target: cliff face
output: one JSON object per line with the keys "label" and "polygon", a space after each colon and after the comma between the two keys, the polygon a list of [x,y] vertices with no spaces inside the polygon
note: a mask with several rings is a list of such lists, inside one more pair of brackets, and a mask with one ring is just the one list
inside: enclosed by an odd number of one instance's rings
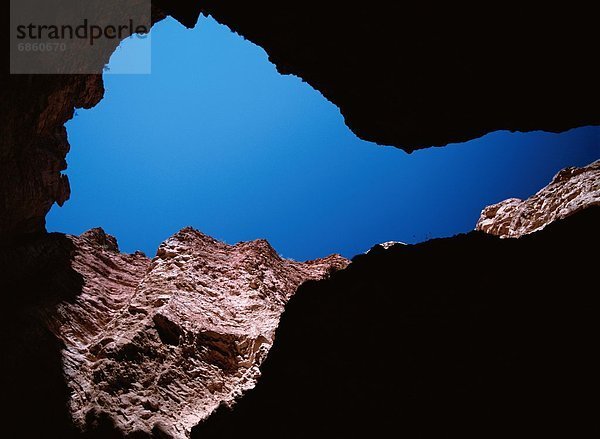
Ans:
{"label": "cliff face", "polygon": [[377,246],[367,254],[356,257],[348,268],[326,280],[304,284],[287,305],[276,334],[276,342],[262,368],[261,381],[232,409],[222,408],[192,431],[195,439],[243,437],[251,426],[268,414],[268,420],[260,423],[260,438],[339,438],[388,437],[390,430],[398,437],[440,437],[499,438],[513,435],[528,437],[583,435],[596,430],[596,418],[589,401],[599,364],[592,346],[596,345],[598,301],[595,258],[589,258],[589,249],[599,246],[600,207],[589,208],[523,238],[506,240],[479,232],[412,245]]}
{"label": "cliff face", "polygon": [[581,168],[570,167],[562,170],[555,176],[550,184],[526,200],[511,198],[485,208],[482,212],[475,229],[503,237],[519,237],[542,229],[554,221],[565,218],[589,207],[600,205],[600,160]]}
{"label": "cliff face", "polygon": [[[498,129],[526,131],[541,129],[556,132],[579,126],[599,123],[598,66],[592,54],[596,51],[595,15],[567,5],[530,9],[524,6],[494,10],[492,20],[483,12],[453,4],[447,8],[374,1],[360,8],[327,7],[321,2],[306,1],[279,5],[221,1],[161,0],[153,3],[152,23],[170,14],[189,27],[193,27],[201,10],[264,48],[281,73],[299,75],[340,108],[349,127],[363,139],[401,147],[406,151],[468,140]],[[0,131],[0,242],[28,233],[43,231],[45,215],[53,203],[63,203],[69,196],[68,179],[60,173],[66,168],[65,156],[69,148],[64,123],[72,117],[74,108],[90,108],[98,103],[104,93],[101,75],[9,75],[9,58],[6,52],[0,81]],[[109,58],[110,50],[94,56],[99,74]],[[570,32],[557,32],[565,24]]]}
{"label": "cliff face", "polygon": [[[80,108],[92,108],[103,98],[104,90],[102,72],[120,41],[116,39],[102,39],[92,46],[69,46],[68,56],[64,56],[66,62],[70,61],[85,73],[95,74],[10,74],[10,5],[6,3],[3,26],[5,44],[2,53],[3,62],[0,77],[0,134],[0,245],[13,242],[16,237],[45,230],[45,216],[54,203],[61,205],[70,197],[70,188],[67,176],[61,173],[67,168],[66,156],[70,148],[64,124],[73,117],[74,110]],[[118,23],[121,16],[135,17],[144,23],[154,23],[164,18],[166,14],[157,8],[149,10],[143,0],[124,0],[119,3],[119,9],[114,7],[116,3],[105,2],[103,10],[87,11],[85,18],[92,22]],[[56,0],[46,7],[63,7],[62,11],[78,10],[78,0]]]}
{"label": "cliff face", "polygon": [[21,77],[0,78],[0,100],[3,106],[0,116],[0,198],[0,245],[13,237],[45,230],[45,216],[55,202],[61,206],[70,196],[70,188],[67,176],[61,173],[67,166],[65,158],[70,148],[64,124],[73,116],[74,108],[91,108],[103,98],[104,89],[101,75]]}
{"label": "cliff face", "polygon": [[[28,304],[23,312],[16,311],[27,327],[37,326],[46,336],[43,340],[18,337],[12,354],[18,362],[30,363],[20,354],[24,344],[43,342],[48,352],[38,359],[38,367],[48,367],[49,358],[62,371],[49,378],[63,391],[54,393],[62,396],[69,413],[60,416],[69,427],[71,417],[75,428],[58,426],[51,420],[47,421],[60,437],[85,435],[91,437],[157,437],[186,438],[190,429],[222,403],[229,403],[253,386],[260,373],[258,368],[272,344],[275,330],[285,303],[301,283],[307,280],[323,278],[347,265],[348,261],[338,256],[302,263],[281,259],[266,241],[245,242],[232,246],[217,241],[192,229],[184,229],[161,245],[155,258],[151,260],[141,253],[130,255],[120,253],[115,240],[98,228],[77,237],[55,235],[24,247],[22,253],[41,265],[40,248],[53,248],[64,255],[64,266],[52,268],[53,276],[63,277],[66,271],[79,280],[66,295],[64,282],[43,282],[40,301]],[[17,369],[11,379],[28,380]],[[20,436],[35,437],[27,428]],[[31,403],[25,400],[22,406],[29,407]]]}

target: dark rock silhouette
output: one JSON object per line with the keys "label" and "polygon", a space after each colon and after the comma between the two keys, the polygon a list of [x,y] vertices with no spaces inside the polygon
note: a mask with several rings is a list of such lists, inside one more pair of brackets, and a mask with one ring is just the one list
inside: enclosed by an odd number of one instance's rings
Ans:
{"label": "dark rock silhouette", "polygon": [[415,245],[396,245],[386,250],[378,245],[369,254],[356,257],[347,269],[334,274],[329,280],[304,284],[286,307],[276,334],[276,343],[262,367],[263,374],[258,386],[230,410],[224,407],[193,431],[192,438],[237,438],[253,432],[253,437],[272,438],[386,437],[392,432],[395,437],[539,437],[553,435],[577,436],[598,430],[591,402],[598,363],[594,350],[598,330],[597,259],[589,256],[588,249],[596,249],[599,243],[600,208],[594,207],[519,239],[503,239],[477,232]]}
{"label": "dark rock silhouette", "polygon": [[595,21],[590,11],[573,4],[537,7],[509,2],[488,10],[460,2],[440,3],[373,1],[358,7],[325,4],[319,1],[268,3],[208,0],[201,2],[203,11],[265,49],[280,72],[301,77],[339,107],[349,127],[361,138],[383,144],[398,146],[406,151],[472,139],[496,130],[529,131],[533,130],[560,131],[577,126],[600,123],[600,90],[596,84],[599,69],[591,55],[595,49]]}
{"label": "dark rock silhouette", "polygon": [[[70,188],[67,176],[61,173],[67,166],[65,158],[70,148],[64,123],[73,118],[75,108],[93,108],[104,96],[102,72],[120,41],[116,39],[105,39],[93,45],[70,46],[64,63],[76,65],[82,72],[95,74],[67,74],[60,72],[56,74],[10,74],[11,49],[10,32],[14,32],[10,23],[9,3],[5,3],[3,34],[5,41],[2,51],[3,64],[0,74],[0,173],[0,243],[9,243],[19,236],[45,230],[45,216],[55,202],[61,206],[70,196]],[[138,0],[112,0],[113,4],[104,3],[105,7],[96,14],[85,15],[92,22],[116,24],[118,18],[129,12],[144,22],[156,22],[165,17],[164,13],[156,8],[152,8],[152,18],[148,17],[148,8]],[[81,4],[78,0],[53,0],[53,2],[40,2],[40,6],[76,12]],[[115,3],[119,4],[119,8],[114,7]]]}
{"label": "dark rock silhouette", "polygon": [[3,303],[3,314],[0,320],[0,341],[2,348],[0,359],[0,384],[2,399],[2,437],[42,438],[46,437],[69,438],[74,432],[67,406],[70,391],[63,377],[61,350],[63,346],[44,323],[43,311],[61,301],[72,302],[82,290],[83,277],[71,267],[75,249],[69,238],[59,234],[52,234],[44,236],[31,237],[28,241],[9,248],[0,248],[0,287]]}

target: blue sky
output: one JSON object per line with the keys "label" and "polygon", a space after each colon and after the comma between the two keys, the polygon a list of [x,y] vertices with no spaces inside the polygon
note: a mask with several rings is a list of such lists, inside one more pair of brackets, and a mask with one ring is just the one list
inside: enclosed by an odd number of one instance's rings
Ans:
{"label": "blue sky", "polygon": [[[397,240],[411,243],[472,230],[482,207],[509,197],[527,197],[543,187],[559,169],[571,165],[584,165],[600,157],[600,127],[579,128],[562,134],[497,132],[467,143],[418,151],[413,154],[359,140],[345,125],[339,110],[299,78],[279,75],[263,50],[210,19],[202,18],[195,30],[187,30],[171,19],[157,24],[152,32],[152,75],[105,75],[106,96],[94,110],[81,111],[67,126],[72,149],[68,157],[72,196],[62,209],[55,205],[47,219],[48,230],[77,234],[98,225],[117,237],[123,251],[143,250],[152,257],[161,242],[187,224],[228,243],[265,237],[283,256],[305,260],[337,252],[350,257],[382,241]],[[110,66],[114,71],[139,54],[140,41],[127,40],[113,56]]]}

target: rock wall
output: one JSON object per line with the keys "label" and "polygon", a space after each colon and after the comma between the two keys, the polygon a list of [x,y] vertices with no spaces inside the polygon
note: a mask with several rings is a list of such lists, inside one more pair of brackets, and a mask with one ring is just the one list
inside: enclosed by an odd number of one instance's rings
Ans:
{"label": "rock wall", "polygon": [[478,232],[413,245],[377,246],[370,253],[356,257],[348,268],[323,281],[305,283],[288,303],[276,334],[276,342],[263,366],[261,381],[232,410],[224,407],[193,430],[192,439],[244,437],[252,430],[260,438],[345,438],[388,437],[431,438],[449,437],[486,438],[564,436],[584,436],[597,429],[595,412],[590,403],[599,363],[594,351],[598,329],[597,260],[588,254],[600,244],[600,207],[592,207],[519,239],[504,239]]}
{"label": "rock wall", "polygon": [[[192,432],[192,437],[384,437],[391,430],[410,437],[469,437],[574,435],[594,430],[590,385],[599,367],[594,357],[597,309],[593,275],[597,267],[587,252],[598,245],[598,206],[577,212],[586,202],[581,185],[597,190],[597,178],[572,170],[557,177],[561,185],[547,203],[543,197],[492,211],[490,232],[517,236],[563,216],[571,216],[519,240],[504,240],[478,232],[414,246],[378,246],[336,274],[347,263],[338,257],[302,264],[283,260],[263,241],[228,246],[187,228],[162,245],[156,258],[118,253],[116,241],[98,229],[77,237],[44,233],[44,218],[52,204],[68,200],[70,188],[63,173],[69,146],[64,125],[76,108],[92,108],[104,95],[100,72],[111,51],[99,55],[97,75],[9,75],[7,53],[0,78],[0,283],[5,313],[0,321],[1,361],[0,385],[4,401],[1,436],[29,438],[181,438],[220,404],[218,412]],[[191,28],[202,10],[264,48],[281,73],[298,75],[339,106],[349,127],[362,138],[411,150],[467,140],[497,129],[558,131],[600,122],[595,15],[572,4],[532,9],[504,4],[491,13],[456,5],[440,8],[374,1],[357,9],[307,1],[282,5],[205,0],[155,1],[152,22],[171,15]],[[260,369],[285,302],[305,279],[329,279],[305,283],[287,306],[273,351]],[[252,386],[262,370],[261,384],[230,411],[226,406]],[[567,209],[556,211],[556,199]]]}
{"label": "rock wall", "polygon": [[61,206],[70,196],[69,178],[61,172],[68,166],[65,158],[70,148],[64,124],[73,116],[74,108],[91,108],[102,99],[104,91],[101,75],[50,77],[45,76],[14,76],[2,78],[0,92],[1,111],[0,116],[0,197],[0,244],[9,244],[12,238],[45,230],[45,216],[55,202]]}
{"label": "rock wall", "polygon": [[[67,168],[66,156],[70,148],[64,124],[73,117],[76,108],[90,109],[99,103],[104,94],[102,72],[120,41],[116,39],[104,40],[102,44],[72,48],[74,61],[84,72],[97,72],[97,74],[10,74],[10,16],[10,3],[4,3],[3,34],[5,44],[2,53],[3,62],[0,74],[0,183],[0,245],[13,243],[14,239],[26,234],[37,233],[45,230],[45,216],[54,203],[61,205],[70,197],[70,188],[67,176],[61,173]],[[98,17],[85,17],[92,21],[96,19],[109,21],[112,14],[118,17],[126,11],[133,17],[139,13],[140,22],[156,22],[167,16],[161,9],[153,7],[151,19],[142,0],[122,0],[122,10],[98,10]],[[76,0],[55,0],[63,3],[65,8],[72,8]]]}
{"label": "rock wall", "polygon": [[[258,368],[272,344],[275,330],[284,305],[302,282],[326,277],[347,265],[348,261],[338,256],[302,263],[282,259],[265,240],[226,245],[188,227],[161,245],[152,261],[140,252],[132,255],[120,253],[115,239],[96,228],[76,238],[54,235],[23,247],[23,253],[42,266],[41,248],[65,253],[64,267],[54,267],[52,276],[62,277],[66,271],[79,279],[74,289],[66,295],[63,281],[38,284],[40,300],[29,303],[26,311],[13,310],[26,328],[36,327],[46,336],[17,337],[10,355],[30,367],[32,358],[24,358],[21,351],[30,343],[43,343],[47,353],[38,358],[38,367],[47,368],[51,357],[55,370],[54,385],[62,391],[49,390],[65,400],[54,403],[66,410],[61,415],[64,425],[48,420],[55,437],[149,437],[186,438],[193,427],[221,404],[228,404],[253,387],[260,373]],[[15,273],[14,290],[21,292],[23,278]],[[12,380],[25,381],[30,378],[13,369]],[[24,426],[18,437],[38,437]],[[32,406],[30,394],[22,401],[24,409]],[[17,413],[17,420],[29,416],[30,410]],[[3,372],[10,370],[9,364],[3,364]]]}
{"label": "rock wall", "polygon": [[511,198],[485,208],[482,212],[475,229],[503,237],[519,237],[542,229],[554,221],[565,218],[587,208],[600,205],[600,159],[587,166],[581,168],[571,167],[562,170],[555,176],[550,184],[526,200]]}
{"label": "rock wall", "polygon": [[73,269],[72,264],[76,248],[70,239],[60,234],[50,234],[42,237],[31,237],[8,248],[0,248],[0,291],[2,295],[3,314],[0,320],[0,341],[2,348],[0,359],[0,397],[2,404],[0,436],[10,438],[42,438],[46,437],[72,439],[72,422],[67,407],[70,396],[70,390],[65,381],[61,354],[63,346],[50,330],[39,310],[53,308],[60,302],[70,303],[81,293],[84,281],[82,275]]}

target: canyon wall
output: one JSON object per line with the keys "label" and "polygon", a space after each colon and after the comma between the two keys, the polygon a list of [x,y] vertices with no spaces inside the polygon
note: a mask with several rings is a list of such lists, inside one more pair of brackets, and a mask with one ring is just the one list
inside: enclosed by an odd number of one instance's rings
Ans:
{"label": "canyon wall", "polygon": [[[73,118],[75,109],[89,109],[98,104],[104,96],[102,73],[112,54],[121,41],[117,39],[104,39],[92,46],[84,45],[70,47],[65,59],[76,65],[83,73],[96,72],[92,74],[10,74],[10,4],[6,3],[3,17],[5,46],[2,52],[3,63],[0,75],[0,100],[2,107],[0,118],[0,244],[10,245],[18,237],[45,231],[45,216],[55,202],[61,206],[70,196],[69,178],[61,172],[67,168],[66,156],[70,149],[65,123]],[[150,11],[143,0],[124,0],[118,2],[122,7],[112,9],[105,7],[96,14],[84,17],[92,23],[97,22],[118,23],[121,16],[127,14],[145,23],[156,23],[167,15],[156,7]],[[53,0],[51,6],[61,4],[68,10],[77,4],[79,0]],[[112,0],[112,6],[118,1]]]}
{"label": "canyon wall", "polygon": [[[17,297],[2,325],[6,344],[1,377],[7,380],[3,395],[15,410],[9,428],[16,428],[15,437],[62,437],[165,437],[179,439],[189,437],[190,429],[222,404],[228,404],[253,387],[260,374],[259,367],[270,348],[283,307],[302,282],[327,277],[350,262],[337,255],[303,263],[282,259],[265,240],[228,245],[187,227],[162,244],[152,261],[140,252],[131,255],[120,253],[115,239],[97,228],[77,237],[53,234],[22,245],[11,254],[1,253],[3,267],[12,269],[4,275],[7,290]],[[38,426],[27,425],[28,418],[54,409],[57,413]]]}
{"label": "canyon wall", "polygon": [[511,198],[485,208],[482,212],[475,228],[487,233],[504,237],[519,237],[542,229],[554,221],[565,218],[592,206],[600,206],[600,159],[583,168],[571,167],[561,170],[553,179],[551,183],[526,200]]}
{"label": "canyon wall", "polygon": [[[303,264],[281,259],[264,240],[230,246],[186,228],[163,244],[154,258],[119,253],[116,241],[98,228],[79,237],[45,233],[44,219],[52,204],[66,202],[70,191],[64,171],[69,144],[64,124],[77,108],[93,108],[103,97],[102,69],[112,50],[98,54],[98,75],[9,75],[7,53],[0,80],[0,258],[4,316],[0,321],[2,351],[0,383],[4,398],[1,436],[31,438],[171,438],[194,437],[385,437],[390,430],[411,437],[482,437],[578,435],[595,430],[591,385],[599,368],[593,351],[597,331],[596,261],[587,254],[598,245],[597,165],[561,172],[549,187],[527,201],[511,200],[485,210],[477,228],[502,236],[526,236],[506,240],[480,231],[416,245],[379,245],[349,264],[337,256]],[[573,4],[532,9],[504,4],[490,12],[454,5],[442,8],[375,1],[357,9],[307,1],[280,6],[222,1],[162,1],[153,4],[152,23],[170,15],[192,28],[202,10],[264,48],[281,73],[298,75],[339,107],[349,127],[361,138],[410,150],[472,139],[498,129],[559,131],[600,122],[595,16]],[[260,372],[262,381],[231,409],[232,400],[253,387]],[[274,331],[285,303],[306,279],[284,310],[280,327]],[[263,363],[275,336],[277,342]]]}
{"label": "canyon wall", "polygon": [[232,409],[224,407],[192,431],[195,439],[244,437],[253,426],[260,438],[351,438],[396,436],[432,438],[445,437],[491,438],[561,436],[584,436],[597,429],[593,404],[593,384],[599,364],[594,351],[598,329],[597,260],[588,253],[599,246],[600,207],[592,207],[519,239],[504,239],[478,232],[412,245],[377,246],[368,253],[354,258],[351,265],[325,281],[305,283],[288,303],[276,334],[276,342],[262,368],[261,382]]}

